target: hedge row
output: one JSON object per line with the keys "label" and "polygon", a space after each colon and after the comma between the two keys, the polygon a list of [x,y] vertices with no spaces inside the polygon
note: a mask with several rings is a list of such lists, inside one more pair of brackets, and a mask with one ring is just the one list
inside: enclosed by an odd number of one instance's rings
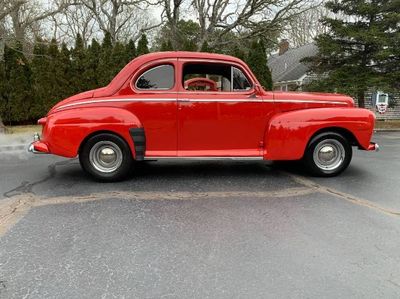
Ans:
{"label": "hedge row", "polygon": [[[5,47],[3,60],[0,61],[0,116],[5,124],[23,124],[34,123],[39,118],[46,114],[55,103],[73,94],[107,85],[114,76],[131,60],[137,56],[149,52],[146,35],[142,36],[137,45],[132,40],[125,44],[119,42],[113,44],[108,33],[100,45],[94,38],[86,49],[82,39],[78,34],[74,47],[70,49],[64,44],[59,45],[55,39],[49,43],[38,39],[34,46],[33,53],[30,57],[25,56],[21,46],[17,43]],[[266,65],[266,54],[261,42],[253,42],[248,52],[233,53],[229,53],[245,59],[258,77],[261,83],[268,87],[272,85],[270,74]],[[163,42],[158,49],[165,50],[171,50],[171,42]]]}

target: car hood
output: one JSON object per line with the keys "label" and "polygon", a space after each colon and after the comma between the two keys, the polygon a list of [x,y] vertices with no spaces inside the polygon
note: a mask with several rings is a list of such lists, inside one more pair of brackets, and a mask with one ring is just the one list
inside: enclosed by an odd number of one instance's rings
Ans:
{"label": "car hood", "polygon": [[349,96],[341,94],[333,93],[304,92],[282,92],[278,91],[274,93],[274,100],[278,103],[295,103],[299,104],[301,109],[301,104],[307,107],[311,105],[314,107],[318,106],[325,107],[328,103],[330,106],[349,107],[354,107],[354,100]]}

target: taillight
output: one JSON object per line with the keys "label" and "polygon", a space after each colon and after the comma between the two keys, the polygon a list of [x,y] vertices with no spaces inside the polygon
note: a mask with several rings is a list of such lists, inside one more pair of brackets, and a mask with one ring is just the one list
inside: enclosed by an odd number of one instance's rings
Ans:
{"label": "taillight", "polygon": [[47,120],[47,118],[45,117],[43,118],[42,118],[38,120],[38,124],[43,125],[45,125]]}

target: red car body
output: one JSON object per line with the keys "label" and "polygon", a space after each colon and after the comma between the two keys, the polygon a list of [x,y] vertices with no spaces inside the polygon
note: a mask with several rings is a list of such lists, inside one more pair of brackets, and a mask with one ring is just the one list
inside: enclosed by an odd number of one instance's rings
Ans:
{"label": "red car body", "polygon": [[[368,110],[355,108],[353,99],[345,95],[320,93],[277,92],[264,90],[246,64],[239,59],[229,56],[217,54],[190,52],[159,52],[140,56],[129,63],[112,81],[108,86],[74,95],[56,104],[39,123],[43,125],[42,137],[31,145],[32,151],[47,153],[71,158],[78,155],[81,147],[87,138],[99,132],[111,132],[123,138],[128,144],[134,159],[138,160],[168,157],[230,157],[257,158],[269,160],[294,160],[301,159],[311,138],[320,132],[331,130],[340,132],[349,138],[353,144],[364,150],[373,150],[376,146],[370,142],[373,131],[375,118],[374,114]],[[247,90],[233,91],[216,91],[214,85],[208,90],[190,90],[184,85],[207,83],[207,78],[183,82],[182,68],[188,63],[226,64],[238,69],[246,76],[251,85]],[[163,64],[171,65],[174,70],[173,87],[167,90],[144,90],[136,88],[135,84],[140,76],[148,70]]]}

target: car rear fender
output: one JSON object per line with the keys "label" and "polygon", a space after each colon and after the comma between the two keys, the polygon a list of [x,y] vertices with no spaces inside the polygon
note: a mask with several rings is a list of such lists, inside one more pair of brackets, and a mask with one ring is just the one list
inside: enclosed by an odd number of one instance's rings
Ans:
{"label": "car rear fender", "polygon": [[315,108],[286,112],[278,114],[272,117],[267,127],[264,139],[264,159],[271,160],[297,160],[302,158],[306,148],[311,138],[320,132],[332,131],[342,133],[347,137],[355,140],[350,140],[362,149],[367,149],[373,132],[375,117],[371,111],[365,109],[355,108]]}
{"label": "car rear fender", "polygon": [[[135,159],[138,151],[136,147],[143,146],[142,155],[144,152],[143,137],[136,145],[133,140],[138,134],[137,132],[142,132],[140,135],[144,136],[144,129],[138,118],[133,114],[125,109],[112,107],[85,107],[79,108],[64,110],[51,114],[47,117],[43,129],[41,140],[48,145],[50,153],[66,157],[74,157],[78,155],[81,146],[87,138],[101,132],[109,132],[120,136],[127,142],[131,150],[133,156]],[[132,131],[136,132],[132,135]]]}

